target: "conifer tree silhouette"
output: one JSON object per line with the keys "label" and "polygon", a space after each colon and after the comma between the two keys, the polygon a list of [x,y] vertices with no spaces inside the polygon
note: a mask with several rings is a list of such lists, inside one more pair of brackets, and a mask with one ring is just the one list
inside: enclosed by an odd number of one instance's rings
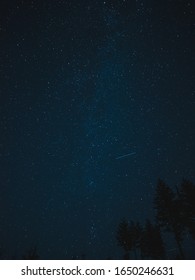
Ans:
{"label": "conifer tree silhouette", "polygon": [[23,257],[23,259],[28,260],[36,260],[40,259],[39,254],[38,254],[36,246],[32,247]]}
{"label": "conifer tree silhouette", "polygon": [[125,259],[129,259],[129,256],[131,250],[132,252],[133,250],[135,259],[137,259],[137,249],[140,245],[141,232],[141,228],[139,224],[140,223],[134,223],[132,220],[129,224],[125,219],[119,224],[118,228],[117,233],[116,239],[117,237],[118,245],[120,246],[124,249],[125,253],[124,257]]}
{"label": "conifer tree silhouette", "polygon": [[117,238],[118,244],[120,246],[124,249],[125,253],[124,255],[124,259],[129,259],[129,254],[132,249],[132,240],[130,235],[129,226],[128,222],[124,219],[120,222],[120,223],[118,227],[116,238]]}
{"label": "conifer tree silhouette", "polygon": [[132,221],[131,220],[129,227],[129,232],[131,237],[132,243],[132,251],[133,249],[135,259],[137,259],[137,250],[140,246],[141,236],[142,229],[139,223],[135,223]]}
{"label": "conifer tree silhouette", "polygon": [[195,239],[195,183],[194,185],[191,181],[187,180],[184,179],[181,184],[181,186],[179,192],[179,197],[182,209],[182,212],[183,222],[188,229],[194,239]]}
{"label": "conifer tree silhouette", "polygon": [[182,236],[185,228],[181,218],[181,211],[180,202],[176,197],[174,193],[171,188],[166,185],[164,181],[160,180],[159,179],[157,186],[154,202],[156,212],[156,216],[157,224],[161,228],[165,230],[173,233],[175,238],[180,255],[183,260],[184,258],[184,253],[182,247]]}
{"label": "conifer tree silhouette", "polygon": [[165,257],[165,250],[163,242],[161,235],[160,229],[158,226],[154,225],[148,220],[147,220],[144,228],[142,232],[141,240],[140,244],[141,252],[143,258],[160,259],[164,259]]}

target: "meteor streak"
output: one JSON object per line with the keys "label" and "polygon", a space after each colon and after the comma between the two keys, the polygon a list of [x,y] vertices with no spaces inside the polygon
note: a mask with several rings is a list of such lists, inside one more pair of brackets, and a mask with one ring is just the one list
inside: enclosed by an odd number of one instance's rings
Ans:
{"label": "meteor streak", "polygon": [[118,157],[116,157],[116,160],[126,157],[136,154],[136,152],[131,152],[133,153],[127,153],[129,154],[122,155]]}

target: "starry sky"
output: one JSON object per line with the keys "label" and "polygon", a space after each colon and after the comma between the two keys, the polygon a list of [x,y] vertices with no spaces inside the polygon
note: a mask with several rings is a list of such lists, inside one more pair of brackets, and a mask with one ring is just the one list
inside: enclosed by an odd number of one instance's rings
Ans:
{"label": "starry sky", "polygon": [[194,78],[194,4],[192,0],[158,0],[92,0],[51,0],[43,1],[7,0],[0,3],[0,160],[1,164],[0,209],[0,244],[2,253],[8,258],[18,258],[31,246],[36,245],[42,259],[53,259],[78,257],[85,253],[87,258],[117,258],[121,253],[116,241],[116,227],[123,217],[144,222],[146,218],[154,218],[153,199],[158,178],[161,178],[173,187],[184,178],[195,181],[195,101]]}

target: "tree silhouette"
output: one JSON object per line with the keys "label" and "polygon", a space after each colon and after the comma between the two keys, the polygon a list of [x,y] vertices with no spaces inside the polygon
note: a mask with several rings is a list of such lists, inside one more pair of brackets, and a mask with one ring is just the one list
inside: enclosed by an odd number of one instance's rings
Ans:
{"label": "tree silhouette", "polygon": [[124,249],[125,253],[124,255],[124,259],[129,259],[129,254],[132,249],[132,242],[129,230],[129,226],[128,222],[124,219],[125,220],[121,221],[118,227],[116,238],[117,238],[118,244],[120,246]]}
{"label": "tree silhouette", "polygon": [[137,249],[140,247],[141,235],[142,230],[140,224],[138,223],[139,222],[135,223],[132,221],[131,221],[129,226],[129,230],[132,242],[132,251],[133,249],[135,259],[137,259]]}
{"label": "tree silhouette", "polygon": [[142,232],[141,240],[140,245],[141,249],[141,253],[143,257],[143,258],[160,259],[164,259],[165,257],[165,250],[159,227],[157,225],[153,225],[148,219]]}
{"label": "tree silhouette", "polygon": [[186,226],[194,239],[195,239],[195,184],[188,180],[183,180],[179,191],[179,198],[181,202],[182,208],[183,222]]}
{"label": "tree silhouette", "polygon": [[159,180],[157,186],[156,193],[154,201],[156,213],[156,217],[157,223],[159,226],[165,230],[173,233],[176,241],[181,258],[184,259],[184,255],[182,247],[182,240],[183,234],[185,227],[183,223],[182,209],[180,200],[176,198],[176,196],[170,187],[169,187],[161,180]]}
{"label": "tree silhouette", "polygon": [[118,227],[116,238],[117,238],[118,244],[120,246],[124,249],[125,253],[124,255],[124,259],[129,259],[129,252],[130,252],[132,248],[132,244],[129,231],[129,225],[128,223],[124,218],[120,223]]}
{"label": "tree silhouette", "polygon": [[135,259],[137,259],[137,248],[138,248],[140,244],[141,230],[139,223],[135,223],[132,221],[131,220],[130,224],[125,220],[124,220],[119,224],[118,228],[117,233],[116,239],[117,237],[118,245],[121,246],[124,250],[125,252],[124,259],[129,259],[130,250],[134,252]]}
{"label": "tree silhouette", "polygon": [[36,246],[32,247],[23,257],[23,259],[28,260],[36,260],[40,259],[39,254],[38,254]]}

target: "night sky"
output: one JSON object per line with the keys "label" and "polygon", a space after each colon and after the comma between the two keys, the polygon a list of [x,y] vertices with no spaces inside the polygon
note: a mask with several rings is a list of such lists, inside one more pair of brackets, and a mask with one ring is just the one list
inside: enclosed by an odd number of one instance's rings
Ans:
{"label": "night sky", "polygon": [[184,177],[195,182],[195,143],[194,32],[195,23],[193,1],[172,0],[93,0],[52,0],[34,1],[8,0],[0,3],[0,177],[0,245],[3,258],[19,258],[32,246],[36,245],[41,258],[46,259],[81,258],[84,254],[89,259],[120,258],[122,250],[116,245],[116,227],[123,217],[144,223],[146,218],[154,218],[153,200],[158,178],[163,178],[173,189]]}

